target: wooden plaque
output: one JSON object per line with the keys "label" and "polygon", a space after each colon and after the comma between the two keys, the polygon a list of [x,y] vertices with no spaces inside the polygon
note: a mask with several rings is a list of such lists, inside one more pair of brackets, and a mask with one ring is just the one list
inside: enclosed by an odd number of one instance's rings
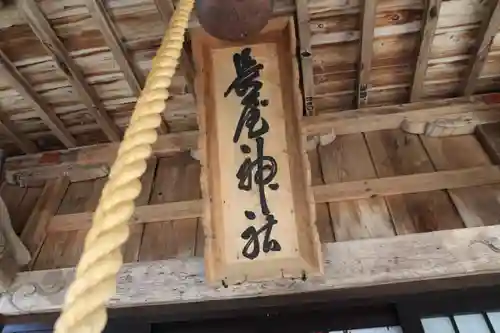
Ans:
{"label": "wooden plaque", "polygon": [[200,132],[200,158],[202,165],[201,183],[204,203],[205,261],[206,276],[209,282],[226,284],[284,277],[304,278],[322,273],[322,257],[318,234],[315,225],[315,212],[310,183],[310,169],[299,125],[302,109],[295,53],[293,21],[286,19],[277,19],[270,22],[259,36],[242,42],[229,42],[216,39],[199,28],[192,32],[192,42],[197,70],[196,85]]}

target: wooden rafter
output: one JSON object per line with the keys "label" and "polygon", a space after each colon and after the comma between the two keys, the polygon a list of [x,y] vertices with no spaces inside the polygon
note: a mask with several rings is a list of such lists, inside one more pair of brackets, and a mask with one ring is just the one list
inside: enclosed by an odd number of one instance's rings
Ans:
{"label": "wooden rafter", "polygon": [[106,9],[103,0],[87,0],[87,6],[91,15],[98,24],[101,32],[105,40],[121,70],[123,71],[125,78],[136,97],[138,98],[144,85],[145,80],[141,72],[135,68],[133,61],[117,35],[114,25],[110,16]]}
{"label": "wooden rafter", "polygon": [[360,38],[361,44],[360,51],[360,55],[357,72],[356,103],[356,107],[360,108],[368,103],[368,88],[370,75],[373,50],[373,40],[375,24],[376,6],[376,1],[370,0],[364,0],[362,6],[362,25]]}
{"label": "wooden rafter", "polygon": [[[188,92],[193,93],[195,92],[194,87],[194,83],[195,71],[193,63],[191,59],[189,49],[185,43],[184,47],[181,53],[180,64],[180,68],[183,73],[187,83]],[[155,0],[156,6],[160,14],[162,20],[165,24],[167,28],[171,17],[174,11],[174,6],[171,0]]]}
{"label": "wooden rafter", "polygon": [[121,134],[119,129],[106,112],[102,103],[96,93],[86,81],[84,76],[81,70],[70,55],[63,44],[38,6],[34,1],[26,0],[18,1],[18,6],[21,12],[27,20],[33,31],[45,48],[53,57],[58,67],[65,75],[77,92],[90,113],[95,117],[97,123],[110,140],[115,142],[120,141]]}
{"label": "wooden rafter", "polygon": [[16,126],[4,112],[0,111],[0,129],[10,137],[22,151],[28,154],[37,152],[38,150],[37,146],[29,139],[25,135],[25,134],[16,129]]}
{"label": "wooden rafter", "polygon": [[475,48],[467,70],[466,75],[462,84],[462,95],[469,96],[473,94],[478,80],[489,52],[492,42],[500,27],[500,1],[496,0],[494,2],[494,6],[490,11],[490,18],[483,20],[482,24],[479,30]]}
{"label": "wooden rafter", "polygon": [[300,44],[300,53],[301,69],[303,89],[303,93],[305,104],[306,115],[311,116],[316,114],[314,103],[314,77],[312,57],[311,38],[310,26],[309,25],[310,18],[307,3],[308,5],[308,0],[296,0],[296,11],[298,26],[298,32]]}
{"label": "wooden rafter", "polygon": [[22,74],[18,70],[12,62],[11,62],[1,49],[0,52],[1,67],[4,74],[10,82],[12,86],[21,96],[32,104],[38,115],[60,141],[68,148],[76,147],[77,145],[76,140],[71,133],[67,130],[62,122],[52,110],[40,97]]}
{"label": "wooden rafter", "polygon": [[[98,24],[105,40],[112,53],[114,58],[123,72],[126,80],[133,93],[137,97],[139,97],[145,82],[145,79],[141,72],[137,69],[134,63],[117,34],[112,20],[102,0],[87,0],[87,6],[91,15]],[[160,135],[168,133],[168,127],[163,118],[159,130]]]}
{"label": "wooden rafter", "polygon": [[428,64],[429,55],[437,25],[441,4],[441,0],[427,0],[426,3],[425,14],[422,21],[422,25],[419,51],[415,68],[414,73],[412,87],[411,86],[410,102],[414,102],[420,99],[423,91],[424,82]]}

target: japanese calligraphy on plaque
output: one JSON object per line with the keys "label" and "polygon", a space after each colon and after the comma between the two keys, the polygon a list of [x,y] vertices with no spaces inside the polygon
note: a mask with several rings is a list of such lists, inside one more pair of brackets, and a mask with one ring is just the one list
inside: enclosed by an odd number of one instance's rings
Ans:
{"label": "japanese calligraphy on plaque", "polygon": [[[265,135],[270,131],[270,126],[260,110],[268,107],[270,100],[260,97],[260,91],[264,84],[260,80],[260,72],[264,69],[264,65],[258,62],[252,55],[252,49],[247,47],[240,52],[233,55],[233,60],[236,76],[224,94],[224,98],[233,93],[241,99],[241,105],[242,109],[233,136],[233,143],[238,145],[243,131],[246,130],[246,135],[249,140],[254,140],[255,144],[253,148],[245,143],[239,145],[241,152],[246,156],[235,175],[238,180],[238,189],[244,191],[251,191],[257,188],[259,200],[260,211],[248,210],[242,212],[249,221],[255,221],[257,214],[261,214],[265,219],[265,223],[258,229],[254,225],[249,226],[242,232],[241,237],[247,242],[242,251],[243,256],[252,260],[258,257],[261,252],[280,251],[281,246],[278,240],[272,238],[272,230],[274,225],[278,223],[268,204],[266,196],[266,190],[278,191],[280,184],[274,181],[278,172],[278,164],[274,157],[265,155]],[[249,157],[253,149],[257,152],[255,158]]]}
{"label": "japanese calligraphy on plaque", "polygon": [[264,34],[262,42],[256,41],[239,45],[219,41],[202,33],[194,34],[195,60],[200,71],[197,77],[197,92],[201,136],[200,151],[202,166],[203,199],[205,204],[204,229],[206,237],[205,266],[209,280],[227,283],[286,276],[300,277],[321,271],[319,243],[314,223],[314,211],[309,183],[308,166],[299,128],[299,116],[302,111],[295,99],[297,92],[293,55],[284,51],[290,46],[287,40],[289,24],[287,20],[281,20],[277,26],[284,35],[273,34],[271,39]]}

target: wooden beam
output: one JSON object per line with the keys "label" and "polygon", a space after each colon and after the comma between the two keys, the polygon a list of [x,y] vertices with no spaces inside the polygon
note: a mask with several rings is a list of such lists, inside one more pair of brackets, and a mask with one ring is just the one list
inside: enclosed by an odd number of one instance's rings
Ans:
{"label": "wooden beam", "polygon": [[103,0],[87,0],[87,6],[91,15],[98,24],[101,32],[117,63],[124,74],[126,80],[135,96],[139,97],[144,85],[145,79],[140,71],[136,69],[134,64],[130,56],[118,36],[111,18],[105,7]]}
{"label": "wooden beam", "polygon": [[476,131],[476,136],[478,140],[481,144],[483,149],[487,154],[492,162],[495,164],[500,165],[500,123],[491,123],[477,126]]}
{"label": "wooden beam", "polygon": [[76,147],[77,145],[76,140],[71,133],[67,130],[62,122],[53,111],[40,97],[35,91],[31,85],[8,58],[2,50],[0,50],[0,56],[1,68],[3,73],[9,81],[12,86],[21,96],[32,104],[38,115],[60,141],[68,148]]}
{"label": "wooden beam", "polygon": [[316,115],[314,103],[314,95],[315,97],[314,88],[315,84],[314,81],[314,77],[312,55],[311,38],[310,25],[309,27],[310,19],[308,8],[308,0],[296,0],[296,12],[298,29],[298,33],[300,44],[300,60],[303,90],[304,102],[306,114],[310,116]]}
{"label": "wooden beam", "polygon": [[[500,272],[500,226],[460,229],[373,239],[328,243],[324,248],[325,277],[318,279],[299,280],[277,279],[261,282],[247,282],[226,288],[222,286],[213,287],[205,283],[203,258],[190,258],[125,264],[117,275],[117,293],[107,305],[112,309],[117,308],[195,303],[213,304],[214,300],[218,302],[281,295],[304,295],[304,293],[327,292],[330,298],[370,290],[383,287],[383,293],[388,294],[425,282],[432,290],[450,288],[449,279],[460,278],[478,279]],[[7,315],[31,314],[60,311],[69,285],[73,279],[75,270],[70,269],[22,272],[18,274],[10,293],[3,294],[0,300],[0,313]]]}
{"label": "wooden beam", "polygon": [[94,90],[87,82],[81,70],[70,55],[61,41],[40,9],[35,1],[29,0],[22,0],[18,2],[18,7],[20,11],[24,16],[35,34],[42,43],[45,48],[53,57],[58,67],[65,75],[77,92],[90,113],[95,117],[97,123],[110,140],[116,142],[120,141],[121,134],[119,129],[106,112],[104,106]]}
{"label": "wooden beam", "polygon": [[490,16],[484,19],[478,33],[476,44],[462,85],[462,95],[469,96],[474,93],[476,85],[489,52],[493,40],[499,29],[500,25],[500,1],[494,0],[494,7],[488,12]]}
{"label": "wooden beam", "polygon": [[360,108],[368,103],[368,89],[373,51],[373,39],[375,26],[376,4],[378,2],[371,0],[364,0],[362,7],[362,25],[360,39],[361,46],[360,49],[360,55],[357,72],[356,104],[356,108]]}
{"label": "wooden beam", "polygon": [[500,169],[497,165],[465,169],[408,175],[339,183],[335,183],[318,186],[313,188],[316,203],[336,202],[341,201],[361,199],[409,193],[415,193],[432,191],[446,189],[451,189],[500,183]]}
{"label": "wooden beam", "polygon": [[[17,156],[8,158],[6,162],[5,167],[8,179],[14,179],[16,174],[20,175],[31,172],[41,172],[43,168],[48,169],[52,167],[62,168],[67,170],[76,168],[81,165],[82,169],[86,166],[93,166],[99,168],[103,165],[110,165],[115,160],[119,145],[118,143],[109,143],[90,146],[79,147],[74,149],[39,153],[23,156]],[[198,132],[194,131],[188,131],[186,132],[176,133],[159,136],[157,142],[152,146],[153,154],[159,156],[171,153],[184,151],[197,148]]]}
{"label": "wooden beam", "polygon": [[61,164],[45,166],[33,167],[28,170],[17,171],[5,170],[5,179],[7,183],[23,187],[36,187],[43,186],[46,180],[55,179],[64,176],[68,178],[72,182],[78,182],[97,179],[108,176],[110,167],[108,163],[104,164],[88,164],[84,165],[78,164]]}
{"label": "wooden beam", "polygon": [[424,82],[428,64],[429,55],[437,25],[441,4],[441,0],[426,0],[426,7],[424,12],[424,16],[422,20],[422,25],[420,41],[420,46],[414,73],[412,87],[411,86],[410,102],[414,102],[420,99],[423,91]]}
{"label": "wooden beam", "polygon": [[33,209],[31,214],[21,234],[21,239],[31,254],[32,258],[30,266],[35,262],[46,237],[47,230],[47,226],[50,220],[55,214],[64,196],[69,185],[69,179],[66,177],[61,177],[57,179],[48,181],[39,197],[38,201]]}
{"label": "wooden beam", "polygon": [[330,133],[333,130],[337,135],[357,133],[387,129],[395,129],[399,128],[404,120],[413,121],[426,121],[431,122],[440,119],[453,119],[466,116],[479,123],[499,122],[500,103],[499,94],[488,94],[469,97],[464,97],[440,100],[429,102],[419,102],[393,106],[373,107],[347,111],[326,113],[313,117],[304,117],[302,120],[302,126],[303,134],[309,135],[324,134]]}
{"label": "wooden beam", "polygon": [[[194,65],[191,59],[191,53],[188,47],[186,41],[183,48],[181,52],[180,63],[180,68],[183,73],[187,83],[188,92],[195,94],[194,83],[195,72]],[[165,24],[167,29],[168,29],[171,17],[175,9],[172,0],[154,0],[155,4],[160,14],[162,20]]]}
{"label": "wooden beam", "polygon": [[16,125],[13,123],[5,112],[0,111],[0,130],[9,136],[11,140],[15,142],[18,147],[25,153],[29,154],[38,152],[37,146],[23,133],[16,129]]}
{"label": "wooden beam", "polygon": [[[500,166],[484,166],[471,168],[400,176],[388,177],[319,185],[313,187],[314,199],[316,203],[326,203],[411,193],[425,192],[446,189],[452,189],[500,183]],[[203,217],[203,203],[200,199],[191,201],[171,202],[162,204],[138,206],[130,223],[137,224],[159,222],[170,220],[179,220]],[[48,231],[66,231],[88,229],[91,225],[93,211],[75,214],[59,215],[53,216],[48,225]]]}
{"label": "wooden beam", "polygon": [[[334,113],[329,113],[311,117],[304,117],[301,124],[303,134],[310,135],[329,133],[333,130],[339,135],[399,128],[404,120],[429,121],[446,118],[468,117],[472,120],[475,119],[483,123],[500,122],[500,94],[487,94],[470,97],[464,97],[426,102],[411,103],[402,105],[383,107],[373,107]],[[8,158],[6,164],[6,171],[13,180],[16,173],[21,173],[40,170],[39,168],[55,166],[68,168],[79,165],[91,165],[110,164],[115,160],[118,144],[113,143],[81,147],[76,149],[56,151]],[[158,136],[158,140],[153,146],[153,154],[160,155],[188,150],[197,149],[199,135],[197,131],[190,131]]]}
{"label": "wooden beam", "polygon": [[[203,217],[203,204],[201,200],[193,200],[191,201],[170,202],[161,204],[147,205],[137,207],[130,222],[132,224],[139,224],[161,222],[172,220],[179,220]],[[94,212],[85,212],[83,213],[58,215],[53,216],[48,225],[48,231],[67,231],[89,229],[92,223]]]}
{"label": "wooden beam", "polygon": [[[124,74],[126,80],[133,93],[137,97],[139,97],[145,82],[145,79],[141,72],[136,67],[124,45],[120,40],[116,31],[112,20],[102,0],[87,0],[87,7],[91,15],[98,24],[105,40],[121,70]],[[168,126],[162,116],[162,121],[158,130],[159,134],[167,134],[169,131]]]}

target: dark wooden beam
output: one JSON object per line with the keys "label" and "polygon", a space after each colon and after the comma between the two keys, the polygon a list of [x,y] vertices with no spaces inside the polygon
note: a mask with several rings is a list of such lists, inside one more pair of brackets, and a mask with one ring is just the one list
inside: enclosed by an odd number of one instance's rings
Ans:
{"label": "dark wooden beam", "polygon": [[38,115],[60,141],[68,148],[76,147],[77,145],[76,140],[71,133],[67,130],[62,122],[48,105],[43,101],[23,75],[18,70],[15,66],[7,57],[1,49],[0,52],[0,59],[2,72],[9,81],[12,86],[21,96],[32,104]]}
{"label": "dark wooden beam", "polygon": [[365,106],[368,102],[368,89],[371,66],[373,51],[373,40],[375,25],[376,1],[370,0],[364,0],[362,6],[362,25],[360,37],[361,44],[360,51],[360,56],[358,65],[357,76],[356,103],[356,107],[359,108]]}
{"label": "dark wooden beam", "polygon": [[311,36],[310,28],[309,24],[310,18],[307,3],[308,5],[308,0],[296,0],[296,9],[298,32],[300,44],[300,51],[301,69],[303,88],[303,94],[305,102],[305,111],[308,116],[316,115],[314,103],[314,77],[312,57]]}
{"label": "dark wooden beam", "polygon": [[9,136],[11,140],[15,142],[18,147],[24,152],[28,154],[30,153],[34,153],[38,152],[38,148],[32,141],[27,138],[25,134],[16,129],[15,125],[10,119],[8,115],[4,112],[0,111],[0,129]]}
{"label": "dark wooden beam", "polygon": [[119,129],[106,112],[102,103],[94,90],[86,81],[84,75],[67,50],[36,3],[31,0],[22,0],[18,2],[18,8],[27,20],[33,31],[46,49],[53,57],[57,65],[62,71],[78,93],[84,104],[88,109],[89,113],[95,117],[97,123],[110,140],[115,142],[120,141],[121,134]]}
{"label": "dark wooden beam", "polygon": [[430,50],[436,29],[441,4],[441,0],[426,0],[426,6],[422,23],[420,46],[416,64],[414,72],[413,81],[411,89],[410,102],[418,101],[422,95],[425,77],[427,69]]}
{"label": "dark wooden beam", "polygon": [[[195,93],[194,86],[195,69],[190,55],[191,53],[185,42],[182,52],[181,50],[180,64],[180,68],[183,73],[185,78],[187,82],[187,88],[190,93]],[[168,30],[170,20],[173,13],[175,9],[173,4],[171,0],[155,0],[156,6],[160,14],[162,20],[165,24]]]}
{"label": "dark wooden beam", "polygon": [[479,30],[475,48],[474,49],[462,86],[462,95],[469,96],[474,93],[478,79],[482,70],[494,38],[498,31],[500,26],[500,1],[494,0],[491,9],[488,13],[489,17],[485,17]]}

